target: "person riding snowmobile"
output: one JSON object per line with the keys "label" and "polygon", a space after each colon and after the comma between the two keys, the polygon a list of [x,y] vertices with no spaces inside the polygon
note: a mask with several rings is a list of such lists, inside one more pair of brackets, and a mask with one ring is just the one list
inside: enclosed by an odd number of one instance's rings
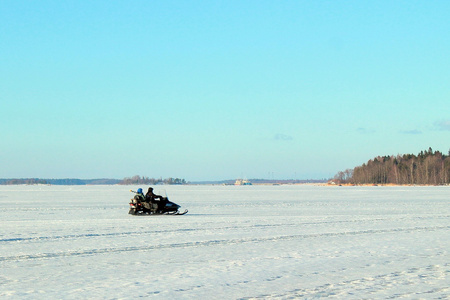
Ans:
{"label": "person riding snowmobile", "polygon": [[159,195],[154,194],[153,192],[153,188],[149,187],[148,190],[148,191],[145,196],[145,201],[152,203],[152,206],[155,206],[155,211],[162,210],[164,207],[167,201],[165,198]]}
{"label": "person riding snowmobile", "polygon": [[143,193],[143,192],[142,188],[139,188],[135,194],[134,199],[139,203],[146,209],[151,210],[151,205],[145,197]]}
{"label": "person riding snowmobile", "polygon": [[149,187],[147,192],[145,196],[146,201],[152,201],[158,199],[160,199],[160,201],[163,197],[159,195],[154,194],[153,192],[153,188],[151,187]]}
{"label": "person riding snowmobile", "polygon": [[140,198],[135,200],[145,201],[145,199],[142,188],[139,188],[136,193],[136,196],[134,197]]}

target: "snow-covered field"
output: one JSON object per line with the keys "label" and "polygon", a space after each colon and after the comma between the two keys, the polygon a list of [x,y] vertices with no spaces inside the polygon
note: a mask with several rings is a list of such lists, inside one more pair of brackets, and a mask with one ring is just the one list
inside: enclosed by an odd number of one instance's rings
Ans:
{"label": "snow-covered field", "polygon": [[132,299],[141,297],[171,299],[288,299],[325,297],[343,299],[377,299],[396,298],[425,299],[450,299],[450,187],[366,187],[282,186],[156,186],[156,191],[166,189],[169,199],[190,210],[185,216],[128,216],[129,189],[136,190],[140,186],[0,186],[0,299]]}

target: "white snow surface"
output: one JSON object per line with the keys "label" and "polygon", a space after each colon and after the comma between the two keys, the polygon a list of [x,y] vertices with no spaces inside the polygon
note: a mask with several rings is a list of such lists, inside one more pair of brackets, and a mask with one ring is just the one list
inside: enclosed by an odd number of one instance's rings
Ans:
{"label": "white snow surface", "polygon": [[127,299],[146,298],[171,299],[309,299],[322,297],[340,299],[450,299],[450,187],[339,187],[304,185],[257,186],[155,186],[156,191],[165,189],[170,200],[190,210],[188,214],[181,216],[133,216],[128,214],[128,203],[133,194],[128,190],[148,186],[0,186],[0,299]]}

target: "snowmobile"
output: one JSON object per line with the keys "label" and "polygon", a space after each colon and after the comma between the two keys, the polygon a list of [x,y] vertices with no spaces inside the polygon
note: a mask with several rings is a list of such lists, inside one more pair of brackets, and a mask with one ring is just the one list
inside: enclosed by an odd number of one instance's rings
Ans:
{"label": "snowmobile", "polygon": [[134,215],[185,215],[188,211],[187,209],[181,212],[179,211],[180,205],[173,202],[169,201],[168,197],[162,197],[158,200],[154,200],[148,201],[140,194],[134,191],[130,190],[132,192],[136,194],[130,201],[129,206],[130,204],[129,214]]}

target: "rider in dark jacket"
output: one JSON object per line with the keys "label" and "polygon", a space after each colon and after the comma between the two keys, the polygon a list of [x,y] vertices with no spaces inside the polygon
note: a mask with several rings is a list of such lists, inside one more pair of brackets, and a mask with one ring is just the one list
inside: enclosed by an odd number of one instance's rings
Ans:
{"label": "rider in dark jacket", "polygon": [[[161,211],[164,207],[166,203],[165,199],[162,196],[154,194],[153,192],[153,188],[149,187],[148,190],[148,191],[145,196],[146,201],[147,201],[151,203],[156,204],[156,209],[157,211]],[[156,200],[157,199],[159,200]]]}
{"label": "rider in dark jacket", "polygon": [[149,187],[148,190],[148,191],[145,196],[146,201],[153,201],[157,199],[162,200],[163,198],[162,196],[154,194],[153,192],[153,188]]}

